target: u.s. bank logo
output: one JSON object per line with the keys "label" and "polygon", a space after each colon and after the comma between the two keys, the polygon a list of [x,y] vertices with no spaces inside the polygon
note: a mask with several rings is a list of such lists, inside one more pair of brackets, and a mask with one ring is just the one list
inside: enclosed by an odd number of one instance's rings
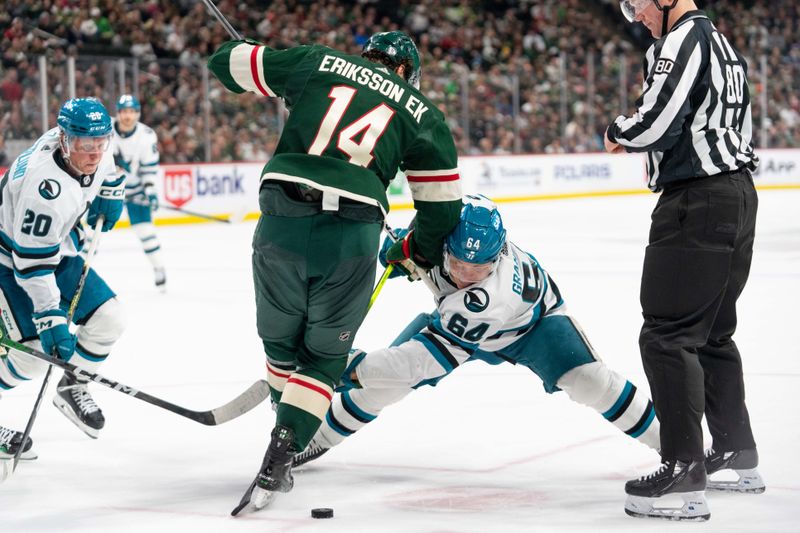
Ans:
{"label": "u.s. bank logo", "polygon": [[474,288],[467,290],[464,296],[464,304],[467,309],[468,310],[474,313],[478,313],[483,311],[488,307],[490,299],[487,291],[481,288]]}
{"label": "u.s. bank logo", "polygon": [[167,201],[174,206],[180,208],[194,197],[194,177],[192,167],[182,167],[180,168],[172,168],[165,170],[164,179],[164,195]]}
{"label": "u.s. bank logo", "polygon": [[659,59],[655,65],[654,74],[669,74],[672,70],[674,66],[674,61],[667,59]]}
{"label": "u.s. bank logo", "polygon": [[51,179],[44,179],[40,184],[38,189],[41,196],[47,200],[54,200],[60,195],[61,189],[60,183],[55,180]]}

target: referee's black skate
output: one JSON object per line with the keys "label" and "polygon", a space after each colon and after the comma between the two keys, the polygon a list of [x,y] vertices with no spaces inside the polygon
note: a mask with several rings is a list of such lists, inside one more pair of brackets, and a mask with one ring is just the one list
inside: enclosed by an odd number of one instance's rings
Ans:
{"label": "referee's black skate", "polygon": [[[750,449],[722,452],[709,448],[705,454],[705,467],[709,477],[707,487],[710,490],[759,494],[765,492],[765,484],[757,470],[758,462],[758,454],[756,448]],[[738,476],[738,480],[710,479],[710,475],[726,470],[731,470]]]}
{"label": "referee's black skate", "polygon": [[100,430],[104,427],[105,419],[101,411],[88,391],[88,383],[77,380],[72,374],[65,372],[57,387],[57,392],[53,400],[53,404],[71,421],[85,433],[92,438],[97,438]]}
{"label": "referee's black skate", "polygon": [[278,492],[289,492],[293,487],[293,479],[291,472],[293,457],[297,454],[293,447],[294,437],[294,431],[290,428],[283,426],[276,426],[271,433],[271,440],[264,458],[261,469],[258,475],[248,488],[237,507],[231,512],[231,516],[237,516],[242,510],[253,511],[261,510],[272,502]]}
{"label": "referee's black skate", "polygon": [[[0,460],[8,460],[12,459],[19,449],[22,442],[23,433],[21,432],[0,426]],[[22,460],[35,460],[38,456],[32,449],[32,440],[29,436],[26,443],[20,458]]]}
{"label": "referee's black skate", "polygon": [[[704,494],[707,478],[704,463],[700,461],[694,461],[688,464],[681,461],[667,460],[654,472],[638,479],[628,481],[624,487],[628,496],[625,506],[625,511],[629,516],[659,518],[673,520],[683,520],[704,521],[710,519],[710,512]],[[684,504],[677,506],[665,501],[673,496],[681,498]]]}

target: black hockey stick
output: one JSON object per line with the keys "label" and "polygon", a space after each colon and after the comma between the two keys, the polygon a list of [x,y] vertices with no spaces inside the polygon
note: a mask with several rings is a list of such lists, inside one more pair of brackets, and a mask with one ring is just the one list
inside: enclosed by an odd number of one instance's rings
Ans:
{"label": "black hockey stick", "polygon": [[[223,223],[231,224],[235,221],[233,219],[238,217],[231,215],[227,218],[219,217],[185,209],[175,206],[160,204],[159,202],[157,209],[165,209],[185,214],[187,215]],[[150,203],[145,201],[132,200],[132,203],[143,206],[150,206]]]}
{"label": "black hockey stick", "polygon": [[12,340],[8,338],[4,327],[0,323],[0,344],[6,348],[24,353],[70,372],[77,376],[84,378],[125,394],[205,425],[212,426],[223,424],[248,412],[265,400],[269,395],[269,386],[265,380],[259,380],[238,396],[224,405],[208,411],[194,411],[174,404],[105,377],[99,374],[90,372],[60,359],[56,358]]}
{"label": "black hockey stick", "polygon": [[241,40],[242,36],[236,31],[226,18],[222,14],[211,0],[203,0],[203,2],[206,6],[209,12],[211,12],[233,39]]}
{"label": "black hockey stick", "polygon": [[234,222],[229,218],[223,218],[192,211],[177,207],[166,205],[159,205],[159,208],[167,209],[173,211],[182,213],[187,215],[223,223],[231,224]]}

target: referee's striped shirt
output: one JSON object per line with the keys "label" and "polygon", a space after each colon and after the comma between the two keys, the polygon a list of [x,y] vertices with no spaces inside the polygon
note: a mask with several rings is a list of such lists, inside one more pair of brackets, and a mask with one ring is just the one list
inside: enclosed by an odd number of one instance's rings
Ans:
{"label": "referee's striped shirt", "polygon": [[655,42],[647,51],[644,66],[644,91],[636,103],[638,111],[631,117],[619,116],[608,129],[608,140],[621,144],[628,152],[648,152],[649,187],[656,192],[668,183],[689,178],[709,176],[742,168],[755,169],[758,163],[752,140],[752,125],[746,61],[715,28],[703,11],[697,10],[685,13],[664,37]]}

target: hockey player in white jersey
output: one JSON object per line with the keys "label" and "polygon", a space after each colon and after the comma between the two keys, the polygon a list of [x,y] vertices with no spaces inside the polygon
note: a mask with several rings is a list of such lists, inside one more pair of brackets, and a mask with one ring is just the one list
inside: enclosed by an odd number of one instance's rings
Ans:
{"label": "hockey player in white jersey", "polygon": [[466,196],[459,226],[446,238],[444,268],[436,267],[430,271],[436,287],[437,310],[431,315],[423,314],[413,321],[390,347],[367,353],[353,350],[342,378],[342,383],[321,427],[305,450],[294,457],[294,466],[313,460],[376,418],[385,407],[398,401],[420,386],[435,384],[465,362],[479,359],[494,365],[507,362],[526,366],[542,380],[547,393],[564,390],[571,399],[594,409],[623,432],[655,450],[659,447],[659,424],[649,397],[629,381],[606,366],[598,357],[574,319],[570,317],[555,283],[534,257],[506,240],[506,233],[496,206],[484,196]]}
{"label": "hockey player in white jersey", "polygon": [[[103,216],[102,232],[111,230],[122,212],[124,180],[116,174],[110,147],[113,135],[110,115],[99,101],[92,97],[68,100],[59,111],[56,127],[45,134],[15,160],[0,181],[0,313],[3,327],[10,338],[92,371],[105,360],[124,327],[120,307],[114,294],[95,271],[89,272],[72,321],[78,326],[76,335],[70,332],[66,310],[75,293],[84,262],[79,255],[85,236],[81,218],[88,211],[88,224],[93,226]],[[53,401],[56,407],[89,436],[96,438],[106,420],[87,389],[86,383],[65,372]],[[0,357],[0,389],[4,392],[43,373],[47,363],[10,351]],[[0,459],[12,457],[21,444],[21,433],[0,426]],[[22,458],[32,458],[31,440],[27,440]]]}
{"label": "hockey player in white jersey", "polygon": [[166,277],[160,244],[153,222],[153,211],[158,209],[158,197],[155,185],[159,155],[156,134],[151,128],[139,121],[141,106],[137,98],[126,93],[119,98],[116,105],[118,113],[113,125],[117,135],[114,157],[118,172],[126,177],[126,208],[132,228],[141,242],[143,249],[153,268],[155,285],[163,291],[166,286]]}

